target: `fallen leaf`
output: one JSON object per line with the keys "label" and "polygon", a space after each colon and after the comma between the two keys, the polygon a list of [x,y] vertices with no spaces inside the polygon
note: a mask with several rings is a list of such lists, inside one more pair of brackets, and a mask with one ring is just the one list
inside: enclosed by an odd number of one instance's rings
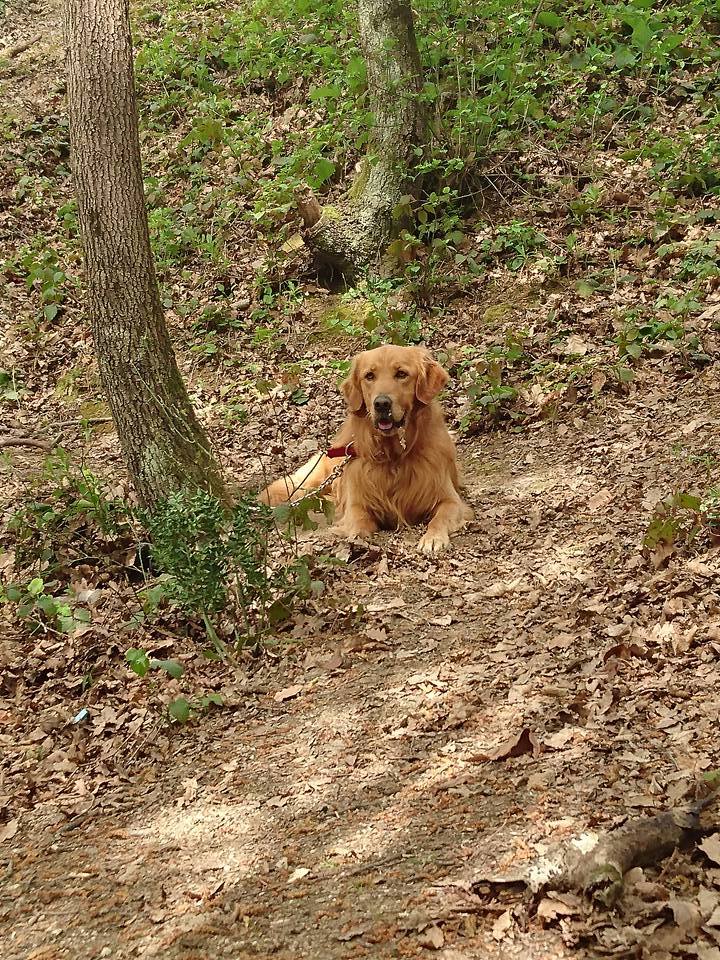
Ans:
{"label": "fallen leaf", "polygon": [[343,657],[341,652],[338,651],[328,659],[320,663],[320,667],[325,670],[336,670],[342,668],[343,664]]}
{"label": "fallen leaf", "polygon": [[681,428],[681,432],[685,437],[691,434],[708,422],[707,417],[701,416],[692,420],[683,427]]}
{"label": "fallen leaf", "polygon": [[[705,918],[710,917],[711,919],[717,914],[718,920],[720,920],[720,893],[705,887],[701,887],[698,894],[698,903],[702,914]],[[710,925],[719,925],[716,923]]]}
{"label": "fallen leaf", "polygon": [[552,921],[562,916],[570,916],[578,914],[581,909],[581,900],[577,895],[570,893],[555,893],[553,892],[542,899],[537,908],[537,916],[546,920]]}
{"label": "fallen leaf", "polygon": [[0,828],[0,843],[11,839],[16,835],[18,828],[20,822],[16,819],[12,819]]}
{"label": "fallen leaf", "polygon": [[388,638],[387,630],[383,627],[367,627],[364,632],[365,634],[371,641],[379,643],[385,643]]}
{"label": "fallen leaf", "polygon": [[699,845],[700,849],[705,853],[708,858],[716,864],[720,866],[720,833],[716,833],[703,840]]}
{"label": "fallen leaf", "polygon": [[657,570],[676,552],[676,548],[673,544],[662,542],[651,552],[650,559],[653,569]]}
{"label": "fallen leaf", "polygon": [[572,646],[577,642],[578,637],[572,634],[562,633],[550,638],[547,642],[547,648],[560,650],[567,649]]}
{"label": "fallen leaf", "polygon": [[582,356],[588,353],[589,345],[580,337],[576,334],[572,334],[567,340],[565,346],[564,351],[566,355],[575,356]]}
{"label": "fallen leaf", "polygon": [[600,393],[607,381],[607,375],[603,372],[597,369],[593,374],[591,380],[591,385],[593,393],[596,394]]}
{"label": "fallen leaf", "polygon": [[384,611],[401,608],[405,606],[405,601],[400,597],[393,597],[386,600],[372,603],[368,603],[365,607],[366,611],[370,613],[384,612]]}
{"label": "fallen leaf", "polygon": [[562,749],[565,745],[572,740],[575,734],[574,728],[567,726],[551,735],[546,737],[543,743],[544,746],[550,747],[553,749]]}
{"label": "fallen leaf", "polygon": [[441,616],[429,619],[429,623],[433,625],[442,626],[447,626],[451,625],[452,621],[452,617],[449,615]]}
{"label": "fallen leaf", "polygon": [[702,922],[702,917],[698,906],[690,901],[678,898],[670,898],[669,905],[672,911],[675,922],[681,930],[694,932],[698,930]]}
{"label": "fallen leaf", "polygon": [[524,728],[517,736],[510,738],[502,743],[494,750],[487,753],[475,754],[467,759],[478,762],[503,760],[531,753],[535,757],[541,752],[542,748],[534,733],[528,728]]}
{"label": "fallen leaf", "polygon": [[445,940],[443,932],[439,927],[432,925],[425,932],[420,935],[418,939],[420,944],[435,949],[440,949],[444,946]]}
{"label": "fallen leaf", "polygon": [[296,697],[303,691],[303,684],[297,684],[278,691],[274,696],[275,702],[281,702]]}
{"label": "fallen leaf", "polygon": [[308,868],[300,867],[295,869],[288,879],[288,883],[293,883],[307,876],[312,871]]}
{"label": "fallen leaf", "polygon": [[698,960],[720,960],[720,948],[712,946],[697,946],[697,956]]}
{"label": "fallen leaf", "polygon": [[603,661],[606,662],[613,657],[622,660],[628,660],[634,657],[647,659],[648,655],[646,650],[637,644],[621,642],[608,649],[603,655]]}
{"label": "fallen leaf", "polygon": [[340,942],[347,942],[351,940],[364,935],[369,928],[366,924],[365,926],[352,927],[340,934],[336,935],[335,939]]}
{"label": "fallen leaf", "polygon": [[513,925],[512,914],[511,910],[507,910],[497,918],[492,927],[492,934],[493,938],[499,941],[505,938],[506,935]]}

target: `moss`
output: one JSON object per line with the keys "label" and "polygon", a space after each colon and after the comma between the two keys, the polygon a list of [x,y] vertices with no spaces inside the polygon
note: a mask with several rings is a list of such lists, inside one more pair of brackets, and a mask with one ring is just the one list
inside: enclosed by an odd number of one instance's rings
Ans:
{"label": "moss", "polygon": [[103,400],[89,400],[80,404],[77,412],[79,417],[83,419],[105,418],[110,416],[110,411],[108,406]]}
{"label": "moss", "polygon": [[361,163],[359,172],[350,186],[346,194],[346,199],[351,202],[358,200],[365,190],[369,178],[370,170],[370,164],[367,158],[364,158]]}
{"label": "moss", "polygon": [[366,336],[370,328],[374,313],[373,305],[367,300],[357,300],[350,302],[341,302],[338,297],[328,307],[318,314],[318,320],[321,331],[326,337],[349,337],[354,338]]}
{"label": "moss", "polygon": [[510,317],[513,311],[512,305],[508,303],[498,303],[487,308],[484,312],[482,318],[483,322],[487,324],[493,324],[500,323]]}
{"label": "moss", "polygon": [[327,205],[322,207],[322,215],[319,225],[323,223],[323,221],[341,221],[343,218],[340,210],[335,205]]}

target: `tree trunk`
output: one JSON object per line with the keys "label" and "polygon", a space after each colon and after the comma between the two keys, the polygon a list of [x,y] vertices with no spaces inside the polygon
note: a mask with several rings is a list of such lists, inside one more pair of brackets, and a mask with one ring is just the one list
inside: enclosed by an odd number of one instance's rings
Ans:
{"label": "tree trunk", "polygon": [[90,317],[101,380],[110,406],[129,474],[142,503],[149,506],[184,487],[207,489],[225,500],[224,483],[204,432],[196,418],[175,359],[164,318],[151,251],[144,198],[133,69],[128,0],[67,0],[65,7],[66,56],[72,161],[87,279],[87,309]]}
{"label": "tree trunk", "polygon": [[409,0],[357,0],[360,41],[366,64],[370,105],[374,115],[373,138],[359,174],[345,197],[335,206],[324,206],[320,219],[308,232],[307,241],[317,259],[331,266],[349,279],[380,261],[393,230],[395,209],[403,196],[411,192],[413,159],[416,148],[424,145],[426,136],[426,112],[420,99],[422,87],[422,71]]}

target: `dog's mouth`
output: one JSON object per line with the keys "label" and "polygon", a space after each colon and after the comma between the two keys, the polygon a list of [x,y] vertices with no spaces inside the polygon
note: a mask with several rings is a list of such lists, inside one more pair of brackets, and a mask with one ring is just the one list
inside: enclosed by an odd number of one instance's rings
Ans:
{"label": "dog's mouth", "polygon": [[399,421],[389,418],[378,418],[375,422],[376,429],[381,433],[385,435],[389,435],[403,427],[405,423],[405,417],[403,416]]}

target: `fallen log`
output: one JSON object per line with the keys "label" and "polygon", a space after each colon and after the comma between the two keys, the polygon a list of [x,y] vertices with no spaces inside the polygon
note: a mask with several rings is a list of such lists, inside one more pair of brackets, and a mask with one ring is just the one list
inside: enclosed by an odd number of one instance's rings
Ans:
{"label": "fallen log", "polygon": [[625,874],[633,868],[657,864],[683,845],[716,828],[701,823],[700,815],[719,795],[714,793],[693,805],[668,811],[649,817],[635,818],[604,834],[588,833],[576,837],[569,843],[506,875],[487,875],[473,878],[473,887],[480,884],[524,883],[533,894],[541,894],[551,890],[563,892],[578,892],[606,906],[614,904],[622,893]]}

